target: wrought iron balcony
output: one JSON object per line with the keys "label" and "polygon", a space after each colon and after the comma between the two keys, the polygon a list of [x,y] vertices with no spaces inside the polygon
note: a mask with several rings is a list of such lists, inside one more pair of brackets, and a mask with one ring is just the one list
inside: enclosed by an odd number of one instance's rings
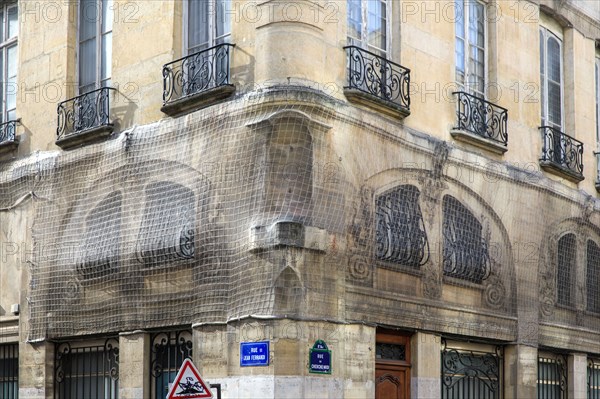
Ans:
{"label": "wrought iron balcony", "polygon": [[18,120],[13,120],[2,123],[0,123],[0,154],[8,153],[12,151],[18,147],[18,141],[16,137],[16,127],[19,122],[20,124],[20,119],[16,119]]}
{"label": "wrought iron balcony", "polygon": [[109,135],[113,129],[113,125],[110,120],[110,91],[115,89],[107,87],[103,87],[80,95],[60,103],[57,110],[58,114],[57,141],[57,145],[65,148],[92,139],[97,139]]}
{"label": "wrought iron balcony", "polygon": [[224,43],[173,61],[163,66],[163,106],[162,111],[169,114],[173,114],[204,103],[208,100],[214,100],[226,97],[233,92],[234,88],[230,81],[230,62],[232,50],[235,44]]}
{"label": "wrought iron balcony", "polygon": [[508,117],[508,110],[504,108],[478,97],[462,91],[452,93],[457,96],[457,124],[452,132],[455,137],[464,139],[467,137],[456,137],[463,132],[467,132],[468,134],[475,135],[475,139],[481,138],[486,141],[479,140],[479,146],[485,145],[485,141],[492,145],[489,149],[493,150],[497,149],[497,152],[505,152],[508,141],[507,125]]}
{"label": "wrought iron balcony", "polygon": [[346,96],[351,100],[372,105],[383,105],[393,109],[395,114],[404,117],[410,114],[410,99],[409,95],[410,77],[410,70],[400,65],[361,48],[356,46],[346,46],[348,61],[348,84],[344,87]]}
{"label": "wrought iron balcony", "polygon": [[542,133],[543,146],[540,161],[541,167],[561,174],[566,178],[573,181],[578,182],[584,179],[583,174],[583,143],[577,140],[555,128],[548,126],[543,126],[539,128]]}

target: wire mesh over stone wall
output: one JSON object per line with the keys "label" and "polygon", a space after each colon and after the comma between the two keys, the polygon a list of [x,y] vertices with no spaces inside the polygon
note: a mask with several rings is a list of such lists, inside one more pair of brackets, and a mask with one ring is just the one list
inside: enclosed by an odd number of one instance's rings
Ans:
{"label": "wire mesh over stone wall", "polygon": [[[2,203],[12,203],[28,192],[35,193],[34,254],[30,267],[30,340],[197,323],[221,323],[251,315],[384,324],[499,340],[582,348],[598,351],[598,290],[586,282],[586,268],[596,268],[598,250],[588,240],[600,245],[600,218],[595,200],[547,179],[540,172],[489,160],[398,125],[397,121],[366,113],[307,89],[291,87],[246,95],[184,116],[129,130],[106,142],[56,154],[2,174],[8,188]],[[576,242],[577,261],[565,263],[558,251],[570,242]],[[576,334],[568,339],[559,331],[567,324]],[[570,232],[575,240],[561,239]]]}

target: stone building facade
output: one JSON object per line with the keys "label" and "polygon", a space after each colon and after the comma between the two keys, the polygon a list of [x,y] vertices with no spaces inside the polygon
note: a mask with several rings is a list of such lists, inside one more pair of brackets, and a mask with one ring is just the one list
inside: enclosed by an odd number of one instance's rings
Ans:
{"label": "stone building facade", "polygon": [[[183,360],[190,357],[217,397],[234,398],[600,398],[600,179],[596,154],[600,141],[600,3],[595,1],[521,0],[418,1],[400,0],[204,0],[150,1],[90,0],[0,2],[2,88],[0,166],[0,398],[164,398]],[[264,365],[247,365],[242,346],[269,348]]]}

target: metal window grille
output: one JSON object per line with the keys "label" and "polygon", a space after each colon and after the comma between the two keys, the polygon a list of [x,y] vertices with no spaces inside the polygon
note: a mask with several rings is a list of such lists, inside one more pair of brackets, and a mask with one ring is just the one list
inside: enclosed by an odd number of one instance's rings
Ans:
{"label": "metal window grille", "polygon": [[419,190],[413,185],[401,186],[378,197],[376,203],[376,224],[376,255],[378,259],[415,267],[422,265],[429,259],[429,246],[419,202]]}
{"label": "metal window grille", "polygon": [[569,306],[573,305],[571,296],[574,277],[574,272],[577,252],[576,247],[576,238],[574,234],[566,234],[560,238],[558,242],[557,255],[557,272],[556,276],[557,280],[557,303],[562,305]]}
{"label": "metal window grille", "polygon": [[568,399],[568,384],[567,361],[566,356],[561,354],[555,354],[553,355],[538,356],[538,378],[537,382],[538,394],[538,399]]}
{"label": "metal window grille", "polygon": [[496,347],[495,351],[490,351],[486,352],[470,350],[461,350],[448,347],[446,341],[443,341],[442,356],[442,399],[501,399],[502,347]]}
{"label": "metal window grille", "polygon": [[588,361],[587,373],[588,381],[588,399],[600,399],[600,359],[595,359],[589,358]]}
{"label": "metal window grille", "polygon": [[55,383],[54,398],[59,399],[118,399],[119,355],[118,338],[109,338],[101,345],[80,346],[74,347],[68,342],[56,345],[55,358]]}
{"label": "metal window grille", "polygon": [[192,335],[191,331],[176,331],[156,333],[151,336],[151,363],[150,367],[152,392],[152,398],[160,399],[165,398],[168,393],[169,388],[169,384],[173,383],[179,369],[186,358],[192,359]]}
{"label": "metal window grille", "polygon": [[9,344],[7,345],[0,345],[0,398],[9,399],[14,399],[18,398],[18,344]]}
{"label": "metal window grille", "polygon": [[586,307],[589,312],[600,313],[600,293],[599,289],[600,279],[600,248],[594,241],[588,240],[587,247],[587,257],[586,280],[586,292],[587,300]]}
{"label": "metal window grille", "polygon": [[444,239],[443,254],[443,270],[446,275],[480,283],[490,275],[490,259],[488,249],[488,242],[482,234],[482,225],[470,211],[452,196],[446,195],[443,200],[443,235]]}

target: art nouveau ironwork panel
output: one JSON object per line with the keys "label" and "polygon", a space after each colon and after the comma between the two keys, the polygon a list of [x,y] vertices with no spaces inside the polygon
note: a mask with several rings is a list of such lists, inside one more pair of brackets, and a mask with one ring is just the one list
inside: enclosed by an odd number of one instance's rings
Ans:
{"label": "art nouveau ironwork panel", "polygon": [[16,137],[16,126],[18,122],[18,121],[14,120],[12,121],[8,121],[0,124],[0,143],[15,141]]}
{"label": "art nouveau ironwork panel", "polygon": [[410,107],[410,98],[409,94],[410,84],[410,70],[400,65],[361,48],[356,46],[347,46],[343,48],[347,51],[348,63],[348,82],[345,88],[358,90],[372,95],[382,100],[391,102],[408,110]]}
{"label": "art nouveau ironwork panel", "polygon": [[494,352],[485,352],[470,350],[461,350],[448,347],[445,339],[442,343],[442,399],[497,399],[501,398],[501,389],[502,349],[497,346]]}
{"label": "art nouveau ironwork panel", "polygon": [[400,264],[417,267],[426,263],[429,258],[429,246],[419,203],[419,191],[414,185],[404,185],[387,192],[376,199],[376,255],[378,259]]}
{"label": "art nouveau ironwork panel", "polygon": [[376,343],[376,360],[385,360],[406,361],[406,346],[401,344],[381,343]]}
{"label": "art nouveau ironwork panel", "polygon": [[443,270],[446,275],[455,277],[479,283],[488,278],[491,271],[491,265],[488,248],[488,243],[483,235],[481,224],[470,211],[452,196],[446,195],[443,200],[443,235],[444,239],[443,252]]}
{"label": "art nouveau ironwork panel", "polygon": [[508,110],[493,103],[465,92],[460,91],[452,93],[457,96],[457,129],[464,130],[506,146],[508,141],[507,125],[508,117]]}
{"label": "art nouveau ironwork panel", "polygon": [[150,366],[152,393],[153,398],[164,398],[168,393],[168,385],[173,382],[179,369],[186,358],[192,359],[192,335],[191,331],[183,330],[185,331],[176,331],[156,333],[151,336],[151,361]]}
{"label": "art nouveau ironwork panel", "polygon": [[110,92],[114,88],[105,87],[88,92],[58,104],[58,116],[57,139],[61,139],[67,136],[91,129],[103,126],[112,126],[110,119]]}
{"label": "art nouveau ironwork panel", "polygon": [[118,338],[110,338],[105,341],[104,345],[74,346],[67,342],[56,345],[55,356],[55,369],[54,378],[55,382],[54,395],[55,399],[77,399],[81,398],[100,399],[118,399],[119,355]]}
{"label": "art nouveau ironwork panel", "polygon": [[230,57],[234,44],[223,43],[168,63],[163,66],[163,106],[171,102],[221,86],[230,85]]}
{"label": "art nouveau ironwork panel", "polygon": [[550,355],[538,356],[538,377],[537,381],[538,399],[566,399],[568,395],[568,380],[567,359],[565,355],[559,354],[554,354]]}
{"label": "art nouveau ironwork panel", "polygon": [[572,293],[575,275],[577,247],[576,238],[574,234],[566,234],[560,238],[558,242],[557,255],[556,285],[557,299],[557,303],[563,305],[568,306],[572,306]]}
{"label": "art nouveau ironwork panel", "polygon": [[583,175],[583,143],[553,127],[543,125],[540,129],[542,133],[543,144],[541,161],[553,164],[559,167],[566,169],[571,172],[579,175]]}

